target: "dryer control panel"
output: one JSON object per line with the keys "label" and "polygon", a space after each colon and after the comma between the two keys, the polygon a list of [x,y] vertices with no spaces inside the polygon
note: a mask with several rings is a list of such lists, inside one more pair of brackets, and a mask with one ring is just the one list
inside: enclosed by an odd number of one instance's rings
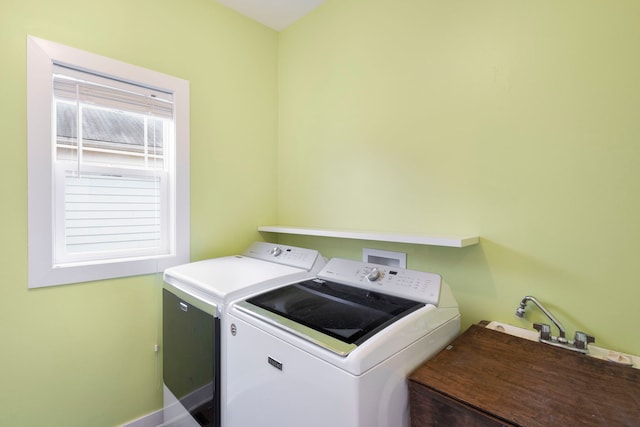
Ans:
{"label": "dryer control panel", "polygon": [[439,302],[442,277],[437,274],[413,270],[337,258],[332,258],[319,273],[318,277],[328,280],[405,298],[435,305]]}
{"label": "dryer control panel", "polygon": [[315,250],[265,242],[254,242],[243,254],[244,256],[290,266],[300,268],[309,271],[312,269],[316,260],[319,256],[319,252]]}

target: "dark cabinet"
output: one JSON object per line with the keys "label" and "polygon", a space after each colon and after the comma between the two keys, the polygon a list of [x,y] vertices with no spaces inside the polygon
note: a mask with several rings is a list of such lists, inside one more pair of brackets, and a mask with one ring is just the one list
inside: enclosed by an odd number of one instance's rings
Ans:
{"label": "dark cabinet", "polygon": [[520,338],[485,328],[480,325],[473,325],[449,346],[415,370],[409,377],[411,427],[436,426],[493,426],[640,426],[640,370],[597,359],[589,356]]}

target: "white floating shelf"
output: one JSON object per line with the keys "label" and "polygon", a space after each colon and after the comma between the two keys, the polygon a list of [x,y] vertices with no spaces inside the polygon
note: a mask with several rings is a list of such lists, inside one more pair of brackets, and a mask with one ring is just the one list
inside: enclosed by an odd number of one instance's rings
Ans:
{"label": "white floating shelf", "polygon": [[449,236],[431,235],[405,234],[353,231],[332,229],[310,228],[283,226],[259,226],[257,231],[285,234],[290,234],[339,238],[401,243],[453,247],[464,247],[474,245],[479,243],[479,236]]}

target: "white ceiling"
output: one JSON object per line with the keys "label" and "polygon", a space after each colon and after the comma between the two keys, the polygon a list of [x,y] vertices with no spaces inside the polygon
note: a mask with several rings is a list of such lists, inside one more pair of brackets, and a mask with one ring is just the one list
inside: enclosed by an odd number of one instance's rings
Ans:
{"label": "white ceiling", "polygon": [[222,4],[277,31],[282,30],[324,2],[326,0],[217,0]]}

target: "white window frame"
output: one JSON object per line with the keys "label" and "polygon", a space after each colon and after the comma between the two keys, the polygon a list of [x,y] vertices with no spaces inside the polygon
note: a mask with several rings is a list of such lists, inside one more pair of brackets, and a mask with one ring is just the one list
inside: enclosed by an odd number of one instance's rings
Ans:
{"label": "white window frame", "polygon": [[[33,288],[161,272],[168,267],[189,261],[190,236],[189,143],[189,82],[185,80],[35,37],[27,35],[27,113],[28,147],[28,287]],[[169,254],[137,256],[133,254],[130,258],[59,264],[54,263],[56,213],[53,182],[56,169],[53,119],[55,115],[53,97],[53,63],[68,65],[81,70],[91,71],[124,81],[139,83],[172,93],[174,101],[175,157],[169,172],[174,178],[169,188],[168,197],[172,220],[167,230],[171,235],[172,248]]]}

